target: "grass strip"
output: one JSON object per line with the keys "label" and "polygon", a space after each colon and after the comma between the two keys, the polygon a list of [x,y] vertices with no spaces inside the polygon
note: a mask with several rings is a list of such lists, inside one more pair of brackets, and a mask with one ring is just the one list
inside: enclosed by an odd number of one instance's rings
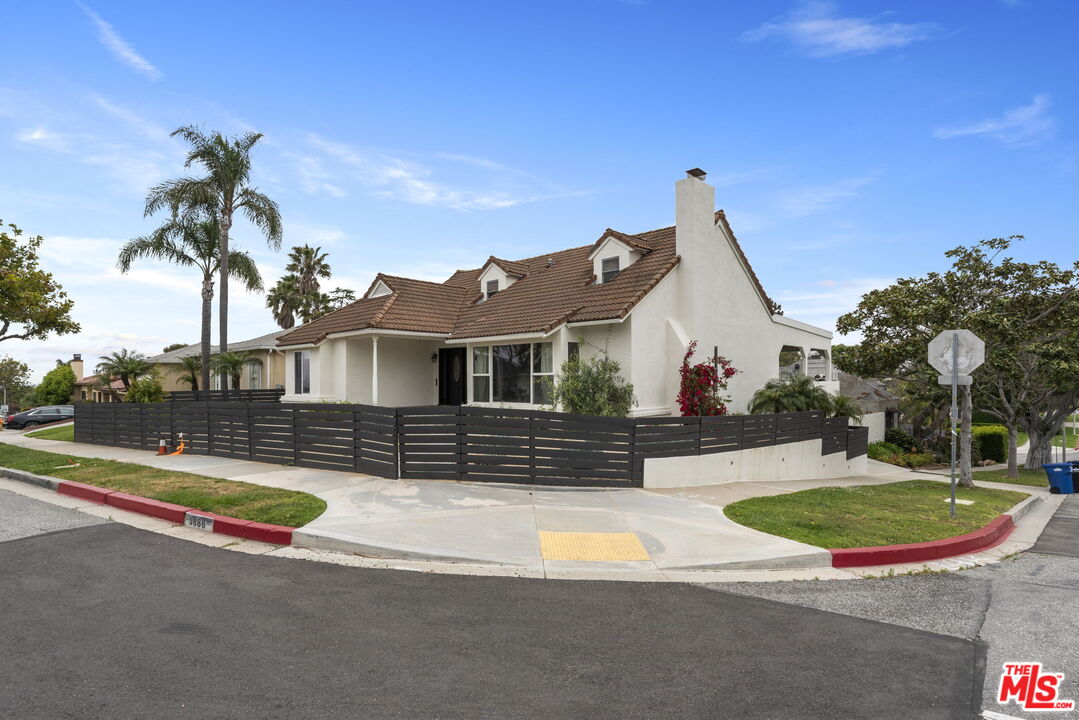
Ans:
{"label": "grass strip", "polygon": [[957,519],[949,518],[949,484],[927,480],[913,480],[879,485],[846,487],[824,487],[777,496],[749,498],[725,506],[724,511],[729,518],[750,528],[823,548],[851,548],[913,543],[945,539],[981,528],[1025,498],[1028,494],[1014,491],[982,488],[957,488],[957,498],[974,501],[973,505],[957,505]]}
{"label": "grass strip", "polygon": [[1047,473],[1043,470],[1031,470],[1019,468],[1019,479],[1008,479],[1006,470],[981,470],[973,472],[973,480],[980,481],[1006,483],[1039,487],[1048,487]]}
{"label": "grass strip", "polygon": [[74,441],[74,424],[69,424],[64,426],[47,428],[27,433],[26,436],[42,439],[64,441]]}
{"label": "grass strip", "polygon": [[237,518],[292,527],[304,526],[326,511],[325,501],[311,494],[109,460],[73,456],[25,448],[0,442],[0,466],[84,483]]}

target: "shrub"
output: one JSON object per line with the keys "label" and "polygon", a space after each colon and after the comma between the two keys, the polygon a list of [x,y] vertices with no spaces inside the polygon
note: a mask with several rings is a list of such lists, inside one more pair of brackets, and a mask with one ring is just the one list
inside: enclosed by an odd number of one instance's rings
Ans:
{"label": "shrub", "polygon": [[1008,455],[1008,430],[1002,425],[981,425],[972,428],[972,449],[976,447],[978,451],[978,459],[991,460],[998,462],[1006,462]]}
{"label": "shrub", "polygon": [[889,428],[885,434],[885,440],[904,449],[904,451],[916,451],[920,449],[918,443],[912,435],[898,428]]}
{"label": "shrub", "polygon": [[869,458],[875,460],[909,468],[919,467],[935,463],[938,459],[934,453],[915,453],[907,452],[897,445],[886,441],[879,441],[869,444],[867,454]]}
{"label": "shrub", "polygon": [[587,359],[579,357],[565,361],[553,383],[549,382],[549,393],[552,403],[566,412],[580,414],[625,417],[637,403],[633,386],[622,378],[620,364],[610,358],[606,347],[600,354]]}
{"label": "shrub", "polygon": [[66,364],[59,364],[47,373],[34,391],[34,403],[38,405],[52,405],[69,403],[76,380],[74,373],[70,366]]}
{"label": "shrub", "polygon": [[680,389],[677,400],[682,416],[705,416],[726,415],[729,398],[720,394],[727,388],[730,378],[738,372],[726,358],[718,355],[707,362],[691,365],[689,361],[695,353],[697,341],[693,340],[689,345],[680,369]]}
{"label": "shrub", "polygon": [[155,375],[147,375],[132,381],[125,399],[126,402],[139,402],[143,403],[162,402],[165,396],[160,380]]}

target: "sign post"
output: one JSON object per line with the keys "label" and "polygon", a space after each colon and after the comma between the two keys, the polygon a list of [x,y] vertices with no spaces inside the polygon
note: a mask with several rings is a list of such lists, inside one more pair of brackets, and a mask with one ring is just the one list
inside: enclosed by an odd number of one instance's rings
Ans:
{"label": "sign post", "polygon": [[950,515],[953,519],[956,515],[957,458],[958,386],[972,384],[970,373],[984,362],[984,342],[968,330],[957,329],[943,331],[930,342],[928,348],[928,361],[939,372],[938,383],[944,385],[951,385],[952,396],[951,413],[951,490]]}

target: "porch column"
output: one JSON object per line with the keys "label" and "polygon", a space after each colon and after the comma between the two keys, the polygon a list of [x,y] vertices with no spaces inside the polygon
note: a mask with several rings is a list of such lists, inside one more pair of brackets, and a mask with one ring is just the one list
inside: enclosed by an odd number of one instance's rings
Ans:
{"label": "porch column", "polygon": [[372,360],[371,391],[371,399],[372,405],[378,405],[378,336],[372,336]]}

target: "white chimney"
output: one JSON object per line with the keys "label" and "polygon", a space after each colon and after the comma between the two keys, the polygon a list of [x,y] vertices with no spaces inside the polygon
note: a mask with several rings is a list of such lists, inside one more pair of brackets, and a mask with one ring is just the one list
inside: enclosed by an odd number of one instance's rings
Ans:
{"label": "white chimney", "polygon": [[[714,312],[714,308],[704,307],[703,299],[709,296],[707,289],[716,282],[716,266],[719,259],[719,239],[717,235],[715,212],[715,189],[703,180],[707,174],[698,168],[686,171],[686,177],[676,182],[676,217],[675,238],[676,252],[680,257],[680,263],[677,271],[679,304],[681,308],[680,316],[687,332],[696,337],[702,313]],[[711,338],[697,338],[702,342],[712,342]]]}

